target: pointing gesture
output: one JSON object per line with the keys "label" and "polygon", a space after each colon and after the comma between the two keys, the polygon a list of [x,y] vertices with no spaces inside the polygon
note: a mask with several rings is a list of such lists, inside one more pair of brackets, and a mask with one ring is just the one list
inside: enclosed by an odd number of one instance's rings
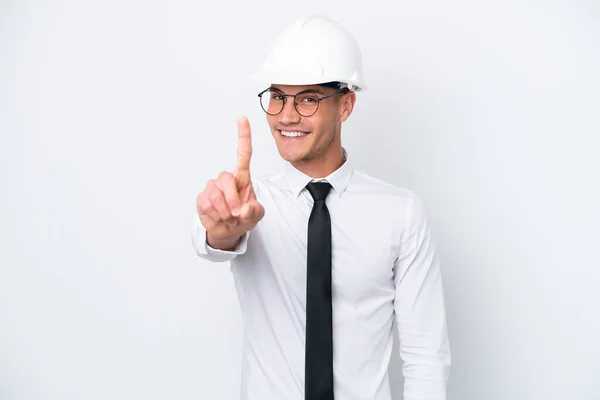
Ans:
{"label": "pointing gesture", "polygon": [[238,118],[238,153],[237,151],[238,162],[236,172],[243,171],[249,171],[252,153],[251,132],[248,120],[244,117]]}
{"label": "pointing gesture", "polygon": [[210,246],[223,250],[231,250],[235,248],[242,235],[254,227],[262,218],[264,214],[264,208],[256,199],[251,180],[250,169],[250,162],[252,153],[251,132],[247,118],[242,117],[238,119],[238,136],[237,165],[233,174],[225,171],[220,173],[216,179],[209,180],[205,189],[197,196],[197,211],[201,221],[207,232],[206,240]]}

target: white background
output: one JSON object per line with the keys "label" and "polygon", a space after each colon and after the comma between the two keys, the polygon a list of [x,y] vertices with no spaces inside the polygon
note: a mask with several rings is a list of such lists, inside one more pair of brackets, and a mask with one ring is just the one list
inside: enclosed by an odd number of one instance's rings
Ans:
{"label": "white background", "polygon": [[[600,399],[600,184],[600,100],[600,6],[598,1],[475,1],[364,2],[304,0],[290,3],[263,0],[211,2],[210,9],[200,1],[92,0],[0,1],[0,187],[0,398],[6,400],[237,399],[239,390],[241,323],[232,280],[227,264],[208,264],[195,256],[189,240],[196,196],[208,179],[235,166],[236,117],[247,114],[253,127],[253,175],[270,174],[283,166],[255,96],[263,87],[248,80],[246,74],[258,66],[279,31],[303,14],[324,13],[349,27],[363,49],[369,91],[359,94],[355,113],[343,127],[343,142],[359,169],[419,193],[427,203],[443,266],[453,360],[449,400]],[[402,397],[401,363],[397,354],[392,363],[392,386],[398,400]]]}

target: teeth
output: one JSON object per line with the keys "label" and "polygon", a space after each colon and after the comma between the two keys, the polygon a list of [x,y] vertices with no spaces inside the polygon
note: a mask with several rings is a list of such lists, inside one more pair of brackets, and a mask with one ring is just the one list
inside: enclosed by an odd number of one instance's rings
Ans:
{"label": "teeth", "polygon": [[308,133],[300,132],[293,132],[281,131],[281,134],[286,137],[299,137],[304,136]]}

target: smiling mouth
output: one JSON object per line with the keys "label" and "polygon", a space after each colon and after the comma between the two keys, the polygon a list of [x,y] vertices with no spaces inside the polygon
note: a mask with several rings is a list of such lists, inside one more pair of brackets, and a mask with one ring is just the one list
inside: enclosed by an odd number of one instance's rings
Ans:
{"label": "smiling mouth", "polygon": [[289,131],[279,130],[280,135],[287,138],[300,138],[308,135],[309,134],[308,132],[298,131]]}

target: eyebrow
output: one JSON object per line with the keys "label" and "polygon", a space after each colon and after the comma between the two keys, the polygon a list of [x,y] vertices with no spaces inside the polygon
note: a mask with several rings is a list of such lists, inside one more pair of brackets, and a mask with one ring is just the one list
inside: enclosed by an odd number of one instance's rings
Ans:
{"label": "eyebrow", "polygon": [[[321,89],[317,87],[318,88],[312,88],[303,90],[297,93],[304,92],[313,92],[317,93],[321,95],[325,95],[325,94]],[[271,85],[270,88],[272,90],[279,91],[277,92],[284,93],[283,90],[273,85]]]}

